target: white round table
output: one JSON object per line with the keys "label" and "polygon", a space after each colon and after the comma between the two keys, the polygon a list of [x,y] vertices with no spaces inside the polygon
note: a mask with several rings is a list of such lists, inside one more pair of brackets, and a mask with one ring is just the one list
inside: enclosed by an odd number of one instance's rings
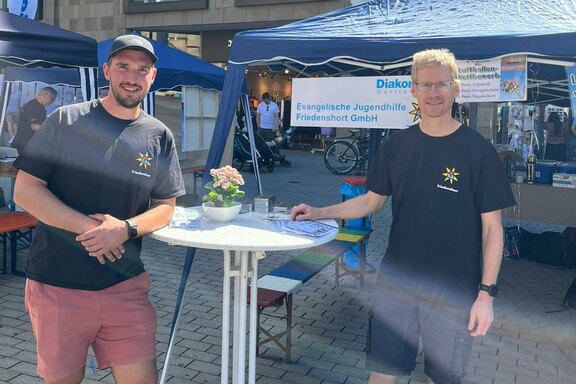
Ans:
{"label": "white round table", "polygon": [[[249,279],[252,286],[257,287],[258,273],[258,260],[265,257],[265,251],[273,251],[303,249],[326,243],[334,238],[338,232],[337,223],[333,220],[322,220],[334,229],[319,237],[296,234],[279,230],[275,222],[265,218],[275,215],[252,212],[238,215],[233,221],[226,223],[218,223],[210,222],[203,216],[201,207],[191,207],[184,210],[180,208],[178,220],[187,228],[173,227],[166,227],[149,235],[153,238],[175,245],[198,248],[222,250],[224,255],[222,348],[221,383],[227,384],[228,380],[230,316],[231,278],[234,278],[233,306],[233,359],[232,363],[233,383],[241,383],[245,382],[246,324],[247,290]],[[248,383],[255,384],[257,308],[257,289],[252,289],[250,300],[249,355],[248,367],[249,371]],[[163,369],[161,383],[164,383],[178,321],[178,317],[175,323]],[[190,223],[186,223],[186,217],[195,218]],[[231,262],[231,251],[234,251],[234,263]]]}

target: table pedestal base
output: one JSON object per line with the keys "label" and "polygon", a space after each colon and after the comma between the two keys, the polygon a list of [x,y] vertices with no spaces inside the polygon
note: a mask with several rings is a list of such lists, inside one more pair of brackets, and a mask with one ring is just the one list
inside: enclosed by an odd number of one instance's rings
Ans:
{"label": "table pedestal base", "polygon": [[[228,383],[230,316],[230,285],[232,277],[234,281],[233,308],[233,334],[232,383],[245,383],[246,339],[246,317],[248,281],[256,288],[258,260],[263,257],[263,252],[235,251],[234,264],[232,267],[230,251],[224,251],[223,310],[222,343],[222,360],[221,383]],[[248,383],[255,383],[257,318],[257,288],[251,289],[249,337]]]}
{"label": "table pedestal base", "polygon": [[[247,294],[249,281],[252,285],[249,314],[250,314],[248,360],[248,383],[254,384],[256,380],[257,302],[258,260],[265,256],[264,252],[258,251],[234,251],[234,259],[232,264],[231,251],[225,250],[224,255],[223,303],[221,383],[229,384],[230,315],[231,283],[233,278],[234,285],[233,298],[232,339],[232,380],[233,384],[245,383],[246,363],[246,346]],[[160,383],[164,384],[181,311],[182,301],[180,303],[169,344]],[[183,296],[187,289],[185,284]]]}

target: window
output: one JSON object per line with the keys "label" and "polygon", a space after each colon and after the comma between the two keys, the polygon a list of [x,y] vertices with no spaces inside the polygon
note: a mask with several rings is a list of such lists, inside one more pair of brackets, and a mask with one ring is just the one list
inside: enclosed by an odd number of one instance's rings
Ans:
{"label": "window", "polygon": [[[208,9],[208,0],[124,0],[124,11],[126,14],[135,13],[159,12],[166,11],[191,10],[204,9]],[[0,0],[1,2],[6,0]]]}

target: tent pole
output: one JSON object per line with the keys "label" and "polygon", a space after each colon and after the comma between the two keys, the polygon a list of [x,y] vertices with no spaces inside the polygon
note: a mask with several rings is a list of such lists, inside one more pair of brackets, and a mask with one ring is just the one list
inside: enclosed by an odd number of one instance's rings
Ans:
{"label": "tent pole", "polygon": [[241,96],[241,100],[246,118],[246,126],[248,130],[249,141],[250,143],[250,148],[252,159],[252,163],[253,167],[259,194],[263,193],[259,171],[258,155],[255,144],[254,129],[252,122],[250,105],[248,95],[243,93]]}
{"label": "tent pole", "polygon": [[[6,85],[3,97],[2,98],[2,104],[0,118],[0,127],[3,127],[6,113],[7,106],[9,99],[11,95],[11,89],[14,85],[14,83],[12,82],[5,82]],[[6,140],[5,139],[2,143],[3,146],[8,141]],[[2,88],[0,85],[0,89]]]}

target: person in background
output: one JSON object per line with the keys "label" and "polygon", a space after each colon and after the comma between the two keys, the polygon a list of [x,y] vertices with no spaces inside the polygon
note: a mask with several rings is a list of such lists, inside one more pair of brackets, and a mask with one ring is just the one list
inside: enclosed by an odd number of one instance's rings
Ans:
{"label": "person in background", "polygon": [[392,196],[392,224],[388,246],[379,269],[367,334],[366,365],[370,372],[369,384],[392,384],[397,376],[410,375],[415,365],[420,339],[425,357],[425,372],[432,384],[459,384],[466,373],[474,337],[486,334],[493,320],[493,300],[497,293],[496,284],[502,257],[504,239],[500,209],[514,205],[514,198],[508,181],[495,149],[484,137],[451,117],[452,102],[461,92],[454,55],[443,49],[417,52],[413,58],[411,91],[421,109],[421,122],[393,135],[381,145],[368,173],[366,183],[367,193],[339,204],[321,208],[300,204],[291,211],[293,220],[344,219],[361,218],[381,209]]}
{"label": "person in background", "polygon": [[31,246],[26,268],[25,307],[31,318],[38,358],[37,373],[49,384],[79,384],[83,381],[88,350],[91,345],[100,369],[111,368],[115,382],[121,384],[157,384],[156,349],[156,313],[148,298],[150,279],[141,259],[142,237],[168,224],[174,211],[176,197],[186,194],[173,135],[165,125],[139,108],[155,78],[157,58],[149,41],[138,35],[126,35],[115,38],[102,72],[111,85],[108,95],[101,99],[60,107],[47,118],[13,165],[18,170],[14,195],[15,202],[39,220]]}
{"label": "person in background", "polygon": [[6,112],[6,119],[8,134],[8,144],[11,144],[17,132],[19,117],[20,117],[21,101],[21,92],[18,84],[14,83],[11,83],[10,88],[10,98],[7,105]]}
{"label": "person in background", "polygon": [[545,159],[561,161],[566,161],[567,128],[567,123],[562,122],[557,112],[551,112],[548,117],[547,121],[544,126],[544,130],[547,132],[546,136]]}
{"label": "person in background", "polygon": [[46,118],[46,108],[55,101],[57,94],[56,90],[50,87],[44,87],[39,92],[36,98],[29,101],[22,107],[19,119],[17,132],[11,144],[11,146],[21,152]]}
{"label": "person in background", "polygon": [[276,136],[276,132],[279,128],[280,112],[278,105],[274,102],[270,100],[270,96],[268,92],[262,94],[262,102],[259,103],[256,113],[256,121],[258,130],[258,134],[260,134],[265,141],[272,141]]}

